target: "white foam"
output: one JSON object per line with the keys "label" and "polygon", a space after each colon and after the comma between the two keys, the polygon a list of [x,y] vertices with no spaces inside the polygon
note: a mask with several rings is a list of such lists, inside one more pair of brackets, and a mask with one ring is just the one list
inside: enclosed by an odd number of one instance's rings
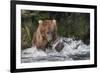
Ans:
{"label": "white foam", "polygon": [[43,57],[48,55],[43,51],[41,50],[37,50],[37,48],[35,47],[30,47],[32,48],[28,48],[22,51],[22,57]]}
{"label": "white foam", "polygon": [[[88,45],[84,44],[81,40],[76,40],[78,41],[71,39],[73,38],[61,38],[54,44],[53,45],[53,49],[48,49],[45,51],[39,50],[35,47],[28,48],[24,50],[22,50],[22,61],[23,63],[25,59],[25,62],[27,60],[31,60],[28,58],[32,58],[33,60],[34,62],[34,60],[37,61],[50,61],[53,60],[51,61],[55,60],[53,61],[58,60],[62,60],[60,61],[65,60],[73,60],[73,58],[69,56],[73,55],[74,58],[74,55],[84,55],[88,53],[90,53],[90,45]],[[59,42],[62,42],[64,43],[64,45],[63,49],[59,52],[58,52],[54,49],[55,47]],[[63,42],[64,41],[62,40],[66,41],[67,42]]]}

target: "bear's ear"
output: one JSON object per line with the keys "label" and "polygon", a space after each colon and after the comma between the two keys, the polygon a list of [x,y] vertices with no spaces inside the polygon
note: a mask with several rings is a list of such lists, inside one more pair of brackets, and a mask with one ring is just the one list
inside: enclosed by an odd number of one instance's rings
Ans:
{"label": "bear's ear", "polygon": [[44,22],[41,20],[39,20],[38,23],[41,24]]}
{"label": "bear's ear", "polygon": [[54,19],[53,18],[53,23],[56,24],[56,20]]}

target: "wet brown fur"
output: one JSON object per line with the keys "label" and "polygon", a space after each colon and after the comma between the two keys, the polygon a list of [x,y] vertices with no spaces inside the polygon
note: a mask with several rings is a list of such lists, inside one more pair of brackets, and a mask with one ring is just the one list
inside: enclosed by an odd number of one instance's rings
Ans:
{"label": "wet brown fur", "polygon": [[39,49],[43,49],[44,50],[46,48],[49,41],[46,39],[48,39],[47,34],[47,32],[52,31],[53,32],[52,35],[52,40],[50,41],[54,41],[57,37],[57,29],[56,20],[43,20],[45,21],[40,20],[39,23],[38,27],[36,31],[35,33],[34,31],[32,43],[33,48],[35,46]]}

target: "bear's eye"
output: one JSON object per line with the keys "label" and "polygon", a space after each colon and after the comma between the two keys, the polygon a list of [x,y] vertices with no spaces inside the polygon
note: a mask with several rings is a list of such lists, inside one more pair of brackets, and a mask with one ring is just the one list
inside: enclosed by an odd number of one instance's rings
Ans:
{"label": "bear's eye", "polygon": [[47,32],[47,34],[51,34],[51,32]]}

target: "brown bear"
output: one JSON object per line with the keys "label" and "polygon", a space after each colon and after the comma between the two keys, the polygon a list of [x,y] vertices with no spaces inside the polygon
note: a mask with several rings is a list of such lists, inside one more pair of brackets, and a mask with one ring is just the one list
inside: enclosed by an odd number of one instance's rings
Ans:
{"label": "brown bear", "polygon": [[57,27],[56,20],[39,20],[38,22],[39,24],[37,30],[34,32],[32,42],[32,46],[34,47],[35,46],[39,49],[46,50],[46,49],[48,45],[48,43],[52,42],[53,40],[54,42],[57,37]]}

